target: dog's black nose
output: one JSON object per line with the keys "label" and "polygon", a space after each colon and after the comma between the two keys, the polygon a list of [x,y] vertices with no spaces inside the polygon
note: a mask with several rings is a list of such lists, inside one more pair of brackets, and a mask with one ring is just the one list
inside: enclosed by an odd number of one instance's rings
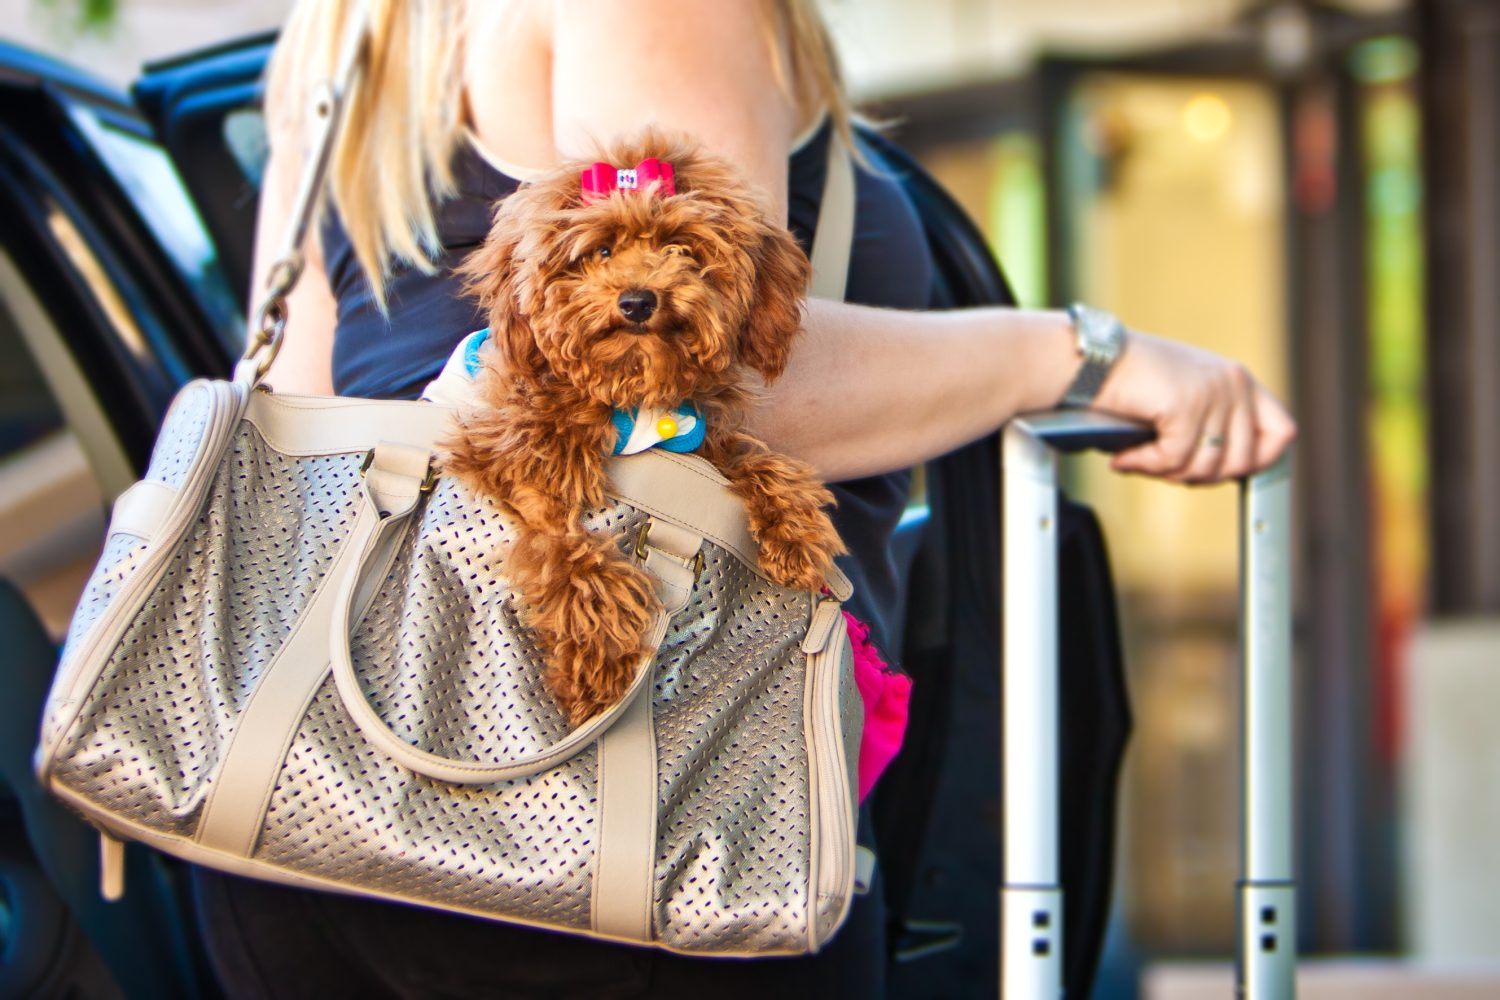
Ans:
{"label": "dog's black nose", "polygon": [[642,323],[649,319],[657,307],[657,297],[655,293],[647,289],[634,288],[621,293],[618,300],[619,309],[626,319],[635,323]]}

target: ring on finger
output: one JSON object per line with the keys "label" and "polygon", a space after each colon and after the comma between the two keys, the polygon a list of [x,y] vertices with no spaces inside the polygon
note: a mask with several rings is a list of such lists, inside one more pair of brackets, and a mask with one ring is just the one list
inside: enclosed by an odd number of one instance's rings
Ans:
{"label": "ring on finger", "polygon": [[1205,434],[1200,440],[1200,444],[1205,447],[1212,448],[1221,448],[1225,443],[1225,439],[1223,435],[1219,434]]}

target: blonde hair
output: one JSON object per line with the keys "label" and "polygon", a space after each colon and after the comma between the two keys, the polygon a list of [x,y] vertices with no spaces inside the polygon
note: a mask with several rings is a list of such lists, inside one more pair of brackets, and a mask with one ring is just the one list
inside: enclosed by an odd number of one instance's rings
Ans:
{"label": "blonde hair", "polygon": [[[369,29],[362,82],[351,95],[329,168],[328,191],[378,305],[385,309],[384,286],[394,267],[403,264],[431,274],[441,250],[433,206],[455,192],[451,159],[464,134],[463,79],[466,4],[456,0],[298,0],[268,66],[266,107],[279,117],[269,124],[272,136],[301,136],[308,123],[306,107],[313,84],[331,74],[347,23],[360,2],[369,5]],[[843,86],[831,37],[812,0],[760,0],[765,34],[778,84],[806,117],[826,107],[836,129],[848,141],[853,115]]]}
{"label": "blonde hair", "polygon": [[[804,118],[823,109],[827,110],[837,132],[850,148],[854,149],[852,128],[856,117],[846,91],[835,45],[814,0],[761,0],[765,33],[777,81],[786,96],[797,105]],[[784,56],[783,36],[790,56],[790,67]]]}

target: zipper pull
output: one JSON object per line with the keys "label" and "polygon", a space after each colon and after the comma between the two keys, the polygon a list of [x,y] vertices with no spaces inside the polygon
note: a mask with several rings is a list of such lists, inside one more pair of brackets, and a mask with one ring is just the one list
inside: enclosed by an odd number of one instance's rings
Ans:
{"label": "zipper pull", "polygon": [[824,600],[819,602],[813,614],[801,648],[805,654],[814,655],[822,651],[826,646],[836,624],[843,625],[840,601],[834,600]]}
{"label": "zipper pull", "polygon": [[108,902],[118,901],[124,894],[125,866],[125,846],[121,841],[100,830],[99,834],[100,850],[100,892],[103,899]]}

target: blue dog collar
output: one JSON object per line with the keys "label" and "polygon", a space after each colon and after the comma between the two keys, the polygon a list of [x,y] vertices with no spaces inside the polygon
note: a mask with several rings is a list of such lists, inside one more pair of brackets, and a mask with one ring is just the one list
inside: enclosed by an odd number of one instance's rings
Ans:
{"label": "blue dog collar", "polygon": [[613,455],[635,454],[656,446],[670,452],[683,453],[693,451],[702,444],[706,433],[706,423],[700,411],[689,402],[667,410],[647,408],[616,409],[611,417],[618,434],[612,450]]}
{"label": "blue dog collar", "polygon": [[[611,416],[617,433],[612,455],[633,454],[655,447],[678,453],[690,452],[700,447],[705,438],[706,423],[700,411],[689,402],[668,410],[649,408],[616,409]],[[466,401],[470,386],[483,367],[480,351],[490,339],[491,331],[487,327],[467,335],[457,346],[439,377],[429,384],[422,394],[422,399],[452,405],[460,405]]]}
{"label": "blue dog collar", "polygon": [[462,344],[464,369],[467,376],[472,379],[477,376],[482,366],[479,356],[479,350],[490,338],[491,330],[487,327],[473,333],[466,337]]}

